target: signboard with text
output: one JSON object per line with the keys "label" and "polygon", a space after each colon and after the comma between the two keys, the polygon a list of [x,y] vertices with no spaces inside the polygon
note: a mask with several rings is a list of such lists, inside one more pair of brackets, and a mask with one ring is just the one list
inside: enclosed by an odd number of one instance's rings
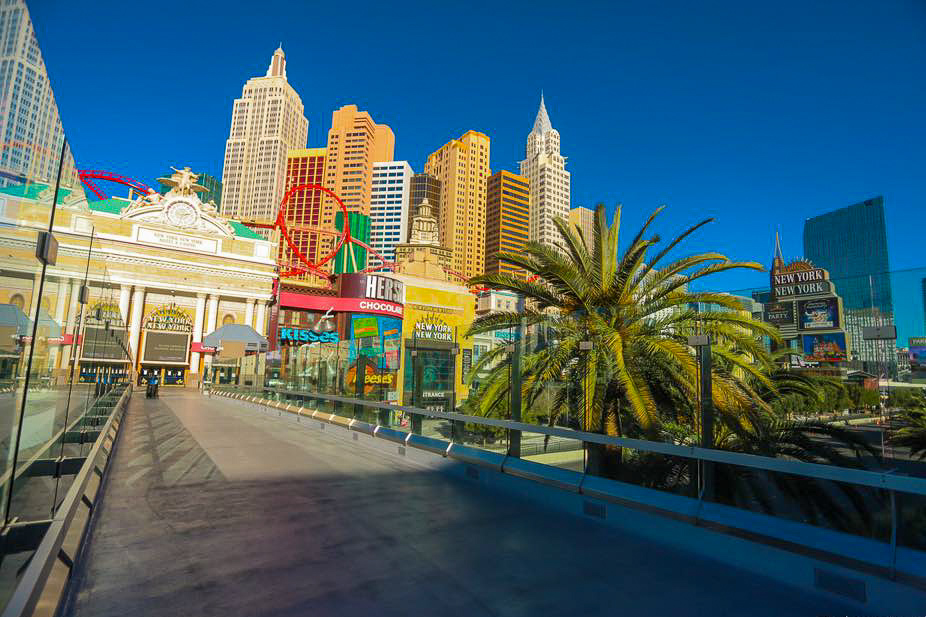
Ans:
{"label": "signboard with text", "polygon": [[827,279],[826,271],[821,268],[804,269],[771,274],[772,286],[776,299],[800,296],[826,294],[832,291],[831,283]]}
{"label": "signboard with text", "polygon": [[465,383],[466,376],[468,375],[471,370],[472,366],[472,349],[462,349],[462,360],[461,383]]}
{"label": "signboard with text", "polygon": [[182,333],[149,331],[145,335],[145,347],[142,361],[149,363],[170,363],[177,364],[186,363],[189,344],[190,335]]}
{"label": "signboard with text", "polygon": [[434,315],[429,315],[415,322],[414,329],[414,338],[417,340],[429,340],[449,342],[454,342],[454,334],[453,330],[445,321]]}
{"label": "signboard with text", "polygon": [[794,303],[789,301],[783,302],[775,302],[764,304],[764,311],[763,320],[774,325],[789,325],[794,323]]}
{"label": "signboard with text", "polygon": [[81,359],[102,359],[122,361],[127,361],[125,349],[127,349],[127,338],[125,330],[108,330],[104,328],[87,326],[84,330],[81,351]]}
{"label": "signboard with text", "polygon": [[218,243],[216,239],[206,238],[175,233],[143,227],[139,227],[136,240],[141,243],[175,249],[209,253],[214,254],[218,252]]}
{"label": "signboard with text", "polygon": [[373,300],[381,300],[398,304],[405,304],[405,291],[403,282],[381,274],[363,273],[345,273],[340,276],[340,295],[344,298],[365,298]]}

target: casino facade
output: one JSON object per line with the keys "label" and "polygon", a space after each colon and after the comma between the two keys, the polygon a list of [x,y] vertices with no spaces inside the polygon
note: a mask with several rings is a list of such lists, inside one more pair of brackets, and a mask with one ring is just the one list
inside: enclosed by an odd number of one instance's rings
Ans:
{"label": "casino facade", "polygon": [[[0,189],[0,251],[4,252],[0,273],[0,307],[11,324],[36,315],[49,334],[43,338],[42,353],[33,354],[33,369],[49,382],[66,383],[73,369],[75,380],[88,382],[135,374],[139,380],[155,373],[165,386],[194,386],[207,374],[221,372],[218,362],[213,368],[214,350],[201,347],[202,338],[224,324],[247,324],[264,334],[269,317],[276,273],[272,244],[239,224],[220,217],[213,204],[201,202],[195,191],[194,176],[185,170],[173,175],[174,188],[163,196],[156,194],[129,199],[117,198],[89,202],[78,192],[61,189],[55,213],[53,232],[59,244],[57,262],[50,266],[39,294],[40,270],[35,267],[36,232],[47,227],[54,190],[38,183]],[[0,379],[14,378],[24,370],[17,359],[16,346],[4,338]]]}
{"label": "casino facade", "polygon": [[398,273],[350,273],[339,275],[332,289],[307,288],[283,283],[279,291],[279,301],[270,315],[269,337],[276,349],[268,355],[268,362],[279,362],[279,371],[269,370],[270,379],[297,389],[350,393],[356,397],[450,411],[469,394],[463,378],[472,363],[473,344],[465,334],[475,315],[475,299],[466,287],[446,281],[434,280]]}

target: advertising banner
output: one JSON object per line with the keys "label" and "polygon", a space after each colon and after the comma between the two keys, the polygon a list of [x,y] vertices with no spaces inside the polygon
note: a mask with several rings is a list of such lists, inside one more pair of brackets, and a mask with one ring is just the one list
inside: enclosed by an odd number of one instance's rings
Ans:
{"label": "advertising banner", "polygon": [[926,372],[926,346],[909,347],[909,356],[911,371],[922,372]]}
{"label": "advertising banner", "polygon": [[357,354],[373,357],[381,356],[388,351],[395,352],[390,355],[390,361],[394,363],[397,359],[397,352],[402,326],[401,320],[382,316],[373,316],[353,315],[351,319],[350,334],[352,341],[349,358],[352,362]]}
{"label": "advertising banner", "polygon": [[918,378],[926,377],[926,337],[909,337],[909,358],[911,371],[918,374],[914,376]]}
{"label": "advertising banner", "polygon": [[154,363],[186,363],[190,336],[182,333],[148,331],[145,336],[145,347],[143,357],[143,362]]}
{"label": "advertising banner", "polygon": [[108,331],[104,328],[87,326],[84,330],[81,354],[81,359],[103,359],[123,361],[127,361],[124,349],[127,349],[127,336],[125,330],[112,330]]}
{"label": "advertising banner", "polygon": [[840,327],[838,299],[834,297],[809,300],[803,300],[798,302],[799,323],[799,329],[804,330],[811,330],[834,329]]}
{"label": "advertising banner", "polygon": [[791,301],[779,302],[768,303],[764,305],[764,310],[763,321],[776,325],[790,325],[794,323],[794,303]]}
{"label": "advertising banner", "polygon": [[826,333],[808,334],[802,335],[802,346],[805,356],[805,360],[820,362],[842,362],[847,360],[847,350],[845,333],[840,332]]}

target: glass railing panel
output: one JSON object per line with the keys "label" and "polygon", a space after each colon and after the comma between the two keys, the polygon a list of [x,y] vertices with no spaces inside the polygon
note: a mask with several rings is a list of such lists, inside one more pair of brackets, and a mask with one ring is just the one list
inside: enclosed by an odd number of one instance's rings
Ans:
{"label": "glass railing panel", "polygon": [[888,492],[847,482],[840,482],[722,463],[705,463],[712,467],[714,486],[710,501],[784,519],[873,539],[889,543],[891,532],[891,506]]}
{"label": "glass railing panel", "polygon": [[585,463],[585,449],[581,440],[524,431],[521,435],[520,449],[521,453],[520,458],[562,469],[580,472],[584,471]]}

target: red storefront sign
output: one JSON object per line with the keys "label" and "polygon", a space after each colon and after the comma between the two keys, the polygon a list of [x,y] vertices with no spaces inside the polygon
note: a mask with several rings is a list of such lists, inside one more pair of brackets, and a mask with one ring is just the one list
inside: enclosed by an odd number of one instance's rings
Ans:
{"label": "red storefront sign", "polygon": [[375,314],[401,318],[403,314],[403,305],[383,300],[360,298],[344,298],[324,296],[305,295],[291,292],[280,291],[280,307],[289,309],[296,308],[324,312],[331,310],[335,312],[345,312]]}

